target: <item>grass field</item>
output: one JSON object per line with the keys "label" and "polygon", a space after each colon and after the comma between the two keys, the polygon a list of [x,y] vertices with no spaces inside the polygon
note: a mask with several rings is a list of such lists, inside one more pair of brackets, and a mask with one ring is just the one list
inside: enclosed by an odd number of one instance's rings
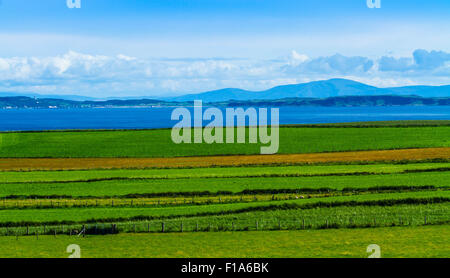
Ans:
{"label": "grass field", "polygon": [[[1,140],[0,157],[40,157],[44,158],[51,157],[80,157],[167,157],[188,156],[248,154],[260,154],[260,144],[174,144],[171,139],[171,130],[145,130],[143,131],[97,131],[75,132],[64,132],[6,133],[0,134]],[[450,126],[442,126],[438,127],[395,127],[359,128],[280,128],[280,143],[279,154],[331,152],[345,151],[417,148],[450,147]]]}
{"label": "grass field", "polygon": [[344,206],[370,203],[376,205],[382,205],[410,203],[420,203],[437,202],[434,198],[442,198],[442,202],[446,202],[450,201],[450,191],[427,191],[421,192],[367,194],[351,196],[341,196],[322,198],[315,198],[298,200],[261,202],[218,204],[187,206],[149,207],[151,208],[126,206],[118,207],[98,207],[94,206],[88,207],[71,208],[31,209],[11,209],[3,210],[0,216],[0,223],[15,222],[27,222],[47,223],[60,222],[95,222],[120,221],[129,219],[150,218],[163,218],[185,216],[210,215],[218,215],[226,213],[230,213],[263,210],[272,210],[315,207],[336,206]]}
{"label": "grass field", "polygon": [[371,254],[366,252],[367,245],[374,244],[380,245],[382,258],[439,258],[448,257],[450,252],[448,242],[450,235],[450,228],[447,224],[442,226],[400,227],[369,229],[344,229],[293,231],[227,232],[209,233],[157,234],[122,234],[116,235],[79,237],[59,236],[24,237],[0,237],[0,257],[51,258],[65,258],[71,255],[65,251],[69,244],[78,244],[81,249],[81,258],[114,258],[118,257],[133,258],[139,257],[148,258],[214,258],[218,257],[227,258],[308,258],[312,257],[321,258],[366,258]]}
{"label": "grass field", "polygon": [[46,198],[51,196],[62,197],[66,196],[73,197],[106,197],[142,195],[147,195],[155,197],[164,196],[184,196],[188,197],[206,195],[235,194],[248,192],[248,194],[261,192],[274,193],[295,191],[302,192],[336,190],[375,190],[379,190],[392,188],[396,190],[400,188],[423,187],[432,187],[436,188],[449,187],[450,171],[433,172],[380,175],[319,176],[305,177],[264,177],[242,178],[220,178],[198,179],[194,178],[176,179],[100,181],[95,182],[31,183],[27,182],[21,183],[3,183],[0,187],[0,198],[11,196],[39,198],[40,197]]}
{"label": "grass field", "polygon": [[353,165],[286,166],[270,167],[233,167],[211,168],[185,169],[158,169],[136,170],[102,170],[80,171],[43,171],[21,172],[6,172],[0,173],[0,183],[51,182],[90,181],[134,179],[170,179],[193,178],[233,178],[256,177],[269,177],[278,176],[283,177],[331,175],[360,174],[386,174],[414,172],[418,172],[422,171],[427,172],[441,171],[450,169],[450,163],[417,163],[415,164],[397,164]]}
{"label": "grass field", "polygon": [[217,145],[197,144],[173,145],[170,140],[170,130],[37,132],[1,133],[0,164],[0,241],[0,257],[66,257],[65,248],[70,242],[80,244],[86,257],[365,257],[367,244],[379,244],[385,257],[448,257],[450,253],[449,227],[450,221],[450,127],[447,122],[391,122],[375,124],[369,123],[280,128],[280,155],[258,156],[259,146],[247,144],[229,144]]}

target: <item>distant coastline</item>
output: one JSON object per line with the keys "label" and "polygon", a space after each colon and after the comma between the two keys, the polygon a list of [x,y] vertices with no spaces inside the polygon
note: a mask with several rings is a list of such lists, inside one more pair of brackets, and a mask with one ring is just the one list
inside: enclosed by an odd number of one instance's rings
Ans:
{"label": "distant coastline", "polygon": [[35,95],[28,93],[0,93],[0,109],[48,109],[89,108],[146,108],[192,106],[194,100],[202,100],[204,105],[226,107],[265,106],[300,106],[323,107],[351,107],[374,106],[450,106],[450,86],[419,86],[380,88],[347,79],[328,79],[330,80],[315,81],[307,83],[294,84],[278,86],[264,91],[251,91],[233,88],[228,88],[195,94],[189,94],[176,97],[159,98],[155,97],[141,97],[125,98],[121,97],[101,99],[72,95],[57,95],[53,96],[45,95]]}
{"label": "distant coastline", "polygon": [[[217,102],[207,102],[204,104],[208,106],[229,107],[246,107],[250,106],[269,107],[297,106],[324,107],[353,107],[376,106],[450,106],[450,97],[444,97],[426,98],[418,96],[399,96],[382,95],[378,96],[350,96],[319,98],[289,98],[270,100],[233,100]],[[95,101],[79,101],[60,99],[20,97],[0,97],[0,109],[72,109],[95,108],[155,108],[162,107],[166,108],[171,107],[189,107],[193,106],[193,101],[188,101],[179,102],[173,101],[166,101],[150,99],[117,100]]]}

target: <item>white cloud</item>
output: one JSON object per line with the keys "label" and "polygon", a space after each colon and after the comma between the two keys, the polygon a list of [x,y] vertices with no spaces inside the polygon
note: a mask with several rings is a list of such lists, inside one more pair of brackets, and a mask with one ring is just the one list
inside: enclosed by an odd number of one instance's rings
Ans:
{"label": "white cloud", "polygon": [[9,64],[5,59],[1,59],[0,57],[0,71],[8,71],[10,68]]}
{"label": "white cloud", "polygon": [[298,65],[307,61],[310,59],[307,55],[303,54],[299,54],[297,51],[293,50],[291,53],[290,60],[290,65],[294,66],[298,66]]}
{"label": "white cloud", "polygon": [[239,59],[223,59],[219,58],[203,59],[144,59],[123,54],[112,56],[86,54],[70,51],[63,55],[47,57],[24,57],[0,58],[0,91],[32,92],[50,94],[76,94],[103,97],[110,96],[156,96],[181,94],[211,90],[228,87],[234,87],[252,90],[263,90],[277,85],[298,83],[331,78],[348,78],[381,87],[420,84],[429,84],[433,85],[450,83],[450,54],[440,51],[417,50],[409,57],[391,57],[369,58],[361,56],[346,56],[338,54],[330,56],[312,58],[295,50],[287,57],[273,60]]}
{"label": "white cloud", "polygon": [[412,57],[402,57],[398,58],[383,56],[380,60],[380,71],[395,71],[399,72],[420,73],[431,74],[442,71],[448,71],[450,63],[450,54],[443,51],[430,51],[419,49],[414,51]]}
{"label": "white cloud", "polygon": [[286,72],[309,73],[317,73],[336,74],[340,74],[363,73],[368,72],[374,65],[373,61],[368,58],[364,57],[357,56],[349,57],[338,54],[327,57],[320,57],[313,59],[307,59],[303,62],[296,65],[291,65],[285,68]]}
{"label": "white cloud", "polygon": [[121,54],[120,54],[116,56],[118,57],[116,58],[127,61],[131,61],[136,60],[136,59],[137,58],[128,56]]}

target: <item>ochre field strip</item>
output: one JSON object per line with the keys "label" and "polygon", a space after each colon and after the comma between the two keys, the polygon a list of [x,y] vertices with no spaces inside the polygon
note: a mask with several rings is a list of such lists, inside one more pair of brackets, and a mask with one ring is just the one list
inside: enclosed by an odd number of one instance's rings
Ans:
{"label": "ochre field strip", "polygon": [[450,148],[425,148],[421,149],[413,149],[391,150],[325,153],[303,154],[258,155],[226,156],[179,157],[171,158],[24,158],[4,158],[0,159],[0,171],[52,170],[71,170],[94,169],[137,168],[172,168],[195,167],[228,166],[262,165],[279,164],[289,164],[343,162],[397,161],[408,160],[450,159]]}

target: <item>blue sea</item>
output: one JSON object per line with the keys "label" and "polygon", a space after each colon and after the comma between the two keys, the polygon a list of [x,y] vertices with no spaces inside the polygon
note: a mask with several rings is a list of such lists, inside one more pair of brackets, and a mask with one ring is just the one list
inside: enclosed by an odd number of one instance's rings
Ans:
{"label": "blue sea", "polygon": [[[177,121],[171,121],[171,114],[174,108],[137,108],[85,109],[12,109],[0,110],[0,131],[30,131],[76,129],[142,129],[171,128]],[[280,107],[280,124],[302,124],[335,123],[365,121],[410,120],[450,120],[450,106],[403,106],[399,107]]]}

